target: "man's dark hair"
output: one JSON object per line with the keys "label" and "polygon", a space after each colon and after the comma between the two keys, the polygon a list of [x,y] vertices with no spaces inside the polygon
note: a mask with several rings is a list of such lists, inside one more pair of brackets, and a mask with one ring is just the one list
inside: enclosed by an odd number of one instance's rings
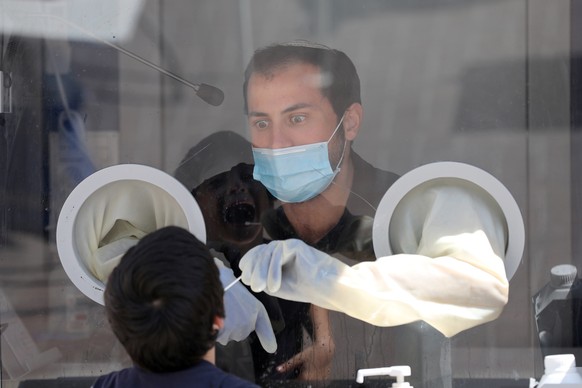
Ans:
{"label": "man's dark hair", "polygon": [[249,81],[253,73],[269,76],[275,71],[288,65],[300,63],[305,63],[313,65],[319,68],[324,80],[321,92],[330,102],[337,116],[341,117],[346,109],[353,103],[361,103],[360,88],[360,81],[354,64],[344,52],[321,45],[307,42],[298,41],[289,43],[272,45],[256,50],[245,71],[245,78],[243,88],[245,114],[248,114],[247,94]]}
{"label": "man's dark hair", "polygon": [[104,295],[106,312],[113,331],[136,365],[153,372],[173,372],[191,367],[199,361],[206,352],[214,346],[217,334],[213,327],[215,316],[224,317],[223,290],[218,270],[207,247],[188,231],[179,227],[168,226],[146,235],[133,247],[128,250],[108,279]]}

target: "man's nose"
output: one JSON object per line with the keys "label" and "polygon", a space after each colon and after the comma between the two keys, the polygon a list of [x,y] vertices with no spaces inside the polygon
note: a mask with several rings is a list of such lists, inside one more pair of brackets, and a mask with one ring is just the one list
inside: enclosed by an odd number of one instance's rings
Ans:
{"label": "man's nose", "polygon": [[276,149],[290,147],[294,145],[291,138],[289,136],[289,130],[284,127],[285,126],[278,124],[280,125],[273,125],[271,133],[271,140],[269,148]]}

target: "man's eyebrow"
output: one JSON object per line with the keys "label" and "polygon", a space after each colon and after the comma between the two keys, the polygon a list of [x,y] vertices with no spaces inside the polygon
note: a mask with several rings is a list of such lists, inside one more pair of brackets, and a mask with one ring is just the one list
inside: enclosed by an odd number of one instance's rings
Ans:
{"label": "man's eyebrow", "polygon": [[[281,113],[285,114],[296,110],[313,107],[312,106],[314,105],[307,103],[297,103],[283,110]],[[265,117],[269,115],[266,113],[255,111],[250,111],[248,114],[249,117]]]}
{"label": "man's eyebrow", "polygon": [[282,113],[288,113],[297,110],[301,109],[308,108],[312,107],[314,105],[307,103],[299,103],[294,105],[293,105],[285,109]]}
{"label": "man's eyebrow", "polygon": [[264,117],[269,116],[265,113],[255,111],[251,111],[246,114],[250,117]]}

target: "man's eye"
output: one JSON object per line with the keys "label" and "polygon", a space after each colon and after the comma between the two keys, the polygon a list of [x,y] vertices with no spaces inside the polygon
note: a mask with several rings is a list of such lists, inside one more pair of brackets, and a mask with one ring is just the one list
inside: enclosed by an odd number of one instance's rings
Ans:
{"label": "man's eye", "polygon": [[293,124],[298,124],[303,122],[307,118],[303,115],[295,115],[290,118],[290,119]]}
{"label": "man's eye", "polygon": [[259,129],[266,129],[268,126],[268,122],[264,120],[263,120],[255,122],[255,126]]}

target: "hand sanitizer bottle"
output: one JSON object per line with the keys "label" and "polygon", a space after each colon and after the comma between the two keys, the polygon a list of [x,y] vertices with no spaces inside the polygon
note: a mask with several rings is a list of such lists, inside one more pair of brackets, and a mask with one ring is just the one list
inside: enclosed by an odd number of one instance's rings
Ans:
{"label": "hand sanitizer bottle", "polygon": [[569,264],[563,264],[552,267],[550,274],[550,282],[543,287],[532,299],[542,355],[546,356],[556,354],[573,354],[578,358],[582,357],[582,281],[577,275],[577,268]]}
{"label": "hand sanitizer bottle", "polygon": [[364,381],[364,377],[371,376],[375,376],[388,375],[396,377],[396,382],[392,383],[392,388],[413,388],[409,383],[404,381],[404,376],[411,376],[411,368],[408,366],[392,366],[390,367],[379,368],[363,369],[359,369],[357,373],[356,382],[362,384]]}
{"label": "hand sanitizer bottle", "polygon": [[544,358],[544,365],[545,369],[544,374],[536,388],[563,388],[567,387],[574,388],[582,388],[582,368],[577,368],[575,362],[575,356],[572,354],[562,354],[558,355],[549,355]]}

